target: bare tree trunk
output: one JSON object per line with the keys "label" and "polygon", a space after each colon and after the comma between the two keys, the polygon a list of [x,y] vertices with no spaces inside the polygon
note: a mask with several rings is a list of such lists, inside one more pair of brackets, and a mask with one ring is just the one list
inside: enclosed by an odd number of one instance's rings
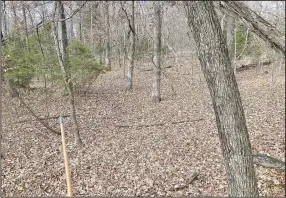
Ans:
{"label": "bare tree trunk", "polygon": [[91,4],[90,7],[90,21],[91,19],[90,26],[90,42],[92,43],[90,43],[92,47],[92,50],[94,50],[94,46],[93,31],[93,4]]}
{"label": "bare tree trunk", "polygon": [[132,31],[131,43],[130,58],[130,64],[128,68],[127,75],[127,90],[130,91],[133,89],[133,72],[134,68],[135,50],[135,14],[134,12],[135,8],[134,1],[132,1],[132,8],[131,25],[131,33]]}
{"label": "bare tree trunk", "polygon": [[105,56],[105,63],[107,67],[108,70],[111,70],[111,64],[110,55],[111,51],[110,42],[110,29],[109,12],[109,2],[107,1],[105,1],[105,18],[106,34],[106,39]]}
{"label": "bare tree trunk", "polygon": [[22,12],[24,21],[25,29],[25,33],[26,43],[28,47],[28,37],[29,39],[28,30],[27,22],[26,13],[26,7],[25,9],[24,5],[22,5]]}
{"label": "bare tree trunk", "polygon": [[[76,111],[75,107],[74,94],[73,85],[71,81],[70,75],[66,68],[66,67],[69,63],[68,64],[69,60],[67,51],[68,41],[67,34],[67,30],[65,20],[65,16],[64,9],[63,5],[61,1],[59,1],[59,6],[60,26],[59,24],[60,30],[60,39],[57,36],[55,24],[53,22],[53,34],[54,38],[60,66],[63,77],[69,96],[69,100],[71,111],[71,116],[73,124],[73,128],[75,135],[75,137],[76,145],[80,147],[82,146],[82,142],[80,137],[78,125],[76,117]],[[57,2],[55,2],[55,10],[56,8]],[[62,40],[59,44],[59,39]]]}
{"label": "bare tree trunk", "polygon": [[280,51],[285,55],[285,36],[277,30],[276,30],[274,26],[273,26],[263,18],[253,11],[246,6],[243,2],[235,1],[220,1],[220,6],[224,8],[228,11],[228,13],[234,15],[232,16],[241,19],[250,23],[252,29],[250,30],[252,31],[258,36],[262,39],[270,44],[270,46],[271,46]]}
{"label": "bare tree trunk", "polygon": [[233,17],[229,16],[227,16],[227,26],[226,30],[227,34],[227,44],[229,55],[231,62],[231,64],[234,70],[234,73],[236,73],[235,60],[235,56],[236,56],[234,52],[235,50],[235,19]]}
{"label": "bare tree trunk", "polygon": [[16,4],[15,6],[14,1],[12,5],[13,19],[13,26],[15,26],[11,29],[14,30],[12,32],[19,36],[19,34],[20,36],[19,31],[16,30],[16,28],[19,23],[18,17],[16,9]]}
{"label": "bare tree trunk", "polygon": [[199,60],[211,94],[213,106],[216,118],[217,127],[226,169],[228,181],[228,194],[232,197],[258,197],[257,180],[256,182],[251,146],[241,99],[238,87],[233,70],[231,67],[231,62],[228,53],[225,37],[223,37],[219,21],[216,15],[212,1],[195,1],[193,2],[185,2],[185,6],[188,19],[188,23],[193,34],[197,49]]}
{"label": "bare tree trunk", "polygon": [[99,56],[100,59],[99,61],[101,66],[103,63],[103,53],[102,48],[104,45],[102,41],[102,38],[100,34],[99,36],[99,42],[100,50],[99,55],[100,57]]}
{"label": "bare tree trunk", "polygon": [[32,14],[30,10],[30,8],[28,5],[27,9],[29,18],[31,22],[31,26],[34,27],[34,20]]}
{"label": "bare tree trunk", "polygon": [[[82,40],[82,10],[83,9],[79,10],[79,16],[78,31],[78,35],[81,42]],[[81,6],[79,5],[78,5],[79,7]]]}
{"label": "bare tree trunk", "polygon": [[18,18],[16,10],[16,5],[15,7],[14,2],[12,6],[13,18],[13,22],[14,26],[18,24]]}
{"label": "bare tree trunk", "polygon": [[3,33],[5,37],[8,35],[7,19],[7,17],[6,4],[4,0],[3,2],[3,11],[2,9],[3,17]]}
{"label": "bare tree trunk", "polygon": [[162,22],[162,5],[160,1],[156,2],[154,2],[154,7],[155,17],[154,24],[155,22],[154,31],[154,48],[153,61],[154,63],[153,72],[152,93],[152,101],[155,102],[160,102],[161,100],[160,81],[161,83],[161,60],[162,44],[162,40],[161,36],[162,34],[161,30]]}
{"label": "bare tree trunk", "polygon": [[125,72],[126,68],[126,31],[124,27],[123,28],[123,76],[125,79],[126,75],[126,70]]}
{"label": "bare tree trunk", "polygon": [[[72,41],[74,38],[74,24],[73,17],[71,17],[70,20],[70,37]],[[72,5],[73,5],[71,1],[71,4],[70,11],[72,15],[73,7]]]}

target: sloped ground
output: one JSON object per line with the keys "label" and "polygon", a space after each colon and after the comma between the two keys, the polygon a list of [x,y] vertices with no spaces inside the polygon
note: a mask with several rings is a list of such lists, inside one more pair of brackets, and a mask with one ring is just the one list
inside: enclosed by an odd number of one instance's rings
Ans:
{"label": "sloped ground", "polygon": [[[82,137],[85,146],[80,153],[74,148],[73,143],[74,138],[71,134],[71,121],[67,117],[65,127],[71,164],[73,188],[75,196],[197,196],[201,195],[216,196],[227,196],[226,178],[211,101],[206,84],[197,64],[191,64],[183,58],[184,64],[177,73],[174,67],[167,69],[167,78],[163,75],[162,86],[163,101],[159,104],[153,104],[150,99],[151,89],[151,78],[152,72],[140,70],[148,67],[140,63],[135,71],[134,91],[130,93],[125,93],[125,82],[122,69],[117,69],[99,77],[92,87],[89,93],[77,97],[77,109]],[[33,119],[26,110],[21,109],[16,100],[8,100],[5,96],[2,105],[3,109],[2,158],[2,182],[3,196],[64,196],[66,192],[66,183],[64,173],[63,157],[60,137],[51,133],[35,121],[16,123],[23,120]],[[262,73],[256,68],[237,73],[237,78],[243,101],[251,140],[254,153],[263,153],[284,160],[285,142],[285,88],[284,71],[277,71],[274,86],[269,86],[272,73],[271,65],[264,68]],[[265,196],[284,196],[283,174],[277,171],[260,167],[256,167],[260,193]],[[49,99],[48,104],[50,115],[59,115],[61,108],[65,115],[69,113],[65,99],[55,92]],[[31,104],[38,115],[45,115],[44,94],[38,92],[24,98]],[[186,187],[180,190],[173,190],[189,181],[194,173],[198,173],[198,177]],[[55,119],[50,121],[55,124]],[[172,92],[172,86],[176,93]]]}

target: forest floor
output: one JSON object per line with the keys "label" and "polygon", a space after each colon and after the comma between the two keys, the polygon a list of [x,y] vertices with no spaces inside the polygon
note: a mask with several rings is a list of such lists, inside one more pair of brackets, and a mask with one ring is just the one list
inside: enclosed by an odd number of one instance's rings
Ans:
{"label": "forest floor", "polygon": [[[199,63],[191,63],[186,59],[182,59],[183,66],[177,72],[175,67],[166,69],[167,77],[163,74],[162,85],[162,101],[158,104],[153,104],[150,97],[151,93],[151,71],[142,71],[149,66],[137,63],[134,76],[134,91],[130,93],[125,93],[125,80],[123,76],[123,68],[118,67],[111,71],[101,75],[95,82],[87,94],[76,96],[76,105],[82,140],[85,146],[79,152],[74,146],[74,138],[71,131],[72,123],[68,116],[65,121],[65,128],[68,146],[74,196],[227,196],[226,173],[224,167],[211,100],[204,78],[199,69]],[[61,137],[48,131],[29,114],[27,110],[19,106],[17,99],[10,100],[4,95],[2,106],[3,127],[1,147],[2,191],[4,196],[66,196],[66,185],[64,165],[61,141]],[[285,78],[284,67],[280,70],[275,66],[276,70],[273,83],[270,83],[273,67],[269,65],[261,68],[253,68],[237,73],[237,80],[244,106],[253,152],[266,154],[284,161],[285,151]],[[284,196],[284,173],[255,165],[260,194],[264,196]],[[65,115],[69,114],[67,100],[56,91],[49,94],[48,107],[50,116],[58,116],[61,109]],[[46,109],[44,92],[38,90],[24,98],[38,115],[45,116]],[[56,124],[56,119],[50,119],[50,125]],[[190,183],[190,180],[195,173],[199,174]],[[55,128],[60,129],[57,124]]]}

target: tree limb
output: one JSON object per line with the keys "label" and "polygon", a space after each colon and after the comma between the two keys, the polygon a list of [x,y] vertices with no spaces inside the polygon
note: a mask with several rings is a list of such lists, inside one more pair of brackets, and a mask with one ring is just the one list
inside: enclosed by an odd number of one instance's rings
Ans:
{"label": "tree limb", "polygon": [[169,123],[173,124],[177,124],[187,122],[194,122],[204,120],[201,118],[199,119],[191,120],[187,119],[189,120],[176,121],[164,123],[160,123],[148,124],[140,124],[136,126],[128,125],[117,125],[117,127],[122,128],[137,127],[144,127],[157,126],[161,126],[165,125]]}
{"label": "tree limb", "polygon": [[[39,117],[35,114],[31,108],[31,107],[28,106],[20,96],[19,92],[18,95],[18,99],[20,100],[21,104],[23,104],[25,107],[34,118],[38,121],[47,129],[51,132],[57,134],[57,135],[61,135],[61,133],[57,131],[52,128]],[[17,89],[16,91],[18,92]]]}
{"label": "tree limb", "polygon": [[185,184],[177,185],[169,189],[169,191],[175,191],[183,189],[187,187],[189,186],[187,185],[190,185],[196,178],[197,180],[198,175],[199,175],[198,173],[194,173],[191,177],[189,180],[188,178],[188,180]]}
{"label": "tree limb", "polygon": [[[73,12],[70,16],[65,18],[66,19],[53,20],[55,19],[48,21],[42,20],[34,27],[29,28],[28,31],[35,30],[36,28],[36,30],[46,24],[48,24],[54,22],[60,22],[65,21],[70,19],[82,9],[87,2],[86,0],[80,7]],[[7,40],[11,38],[12,38],[12,36],[10,37],[6,37],[3,41]]]}
{"label": "tree limb", "polygon": [[236,1],[220,1],[219,4],[220,8],[224,9],[230,13],[230,14],[236,18],[242,19],[243,21],[247,23],[248,27],[250,25],[252,31],[258,36],[262,39],[270,44],[270,46],[280,51],[285,55],[285,37],[279,31],[275,29],[275,27],[268,22],[267,21],[245,5],[244,3]]}
{"label": "tree limb", "polygon": [[[60,116],[49,116],[51,117],[47,117],[41,118],[43,117],[38,117],[38,119],[36,119],[30,120],[31,119],[22,120],[15,123],[21,123],[34,121],[38,121],[39,118],[40,120],[56,119]],[[65,118],[66,117],[71,117],[68,115],[64,115],[61,117]]]}

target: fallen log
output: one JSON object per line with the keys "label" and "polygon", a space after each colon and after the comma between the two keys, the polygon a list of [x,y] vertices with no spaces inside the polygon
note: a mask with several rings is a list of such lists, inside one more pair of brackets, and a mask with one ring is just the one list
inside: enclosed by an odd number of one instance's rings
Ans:
{"label": "fallen log", "polygon": [[267,168],[271,168],[281,170],[285,172],[285,162],[283,162],[283,161],[264,154],[255,154],[257,155],[253,155],[253,160],[254,164],[262,166]]}
{"label": "fallen log", "polygon": [[[239,72],[241,71],[249,69],[253,67],[255,67],[259,65],[260,64],[253,63],[251,64],[244,65],[244,64],[240,67],[239,67],[235,70]],[[272,63],[272,61],[268,60],[270,61],[266,61],[259,63],[262,65],[268,65]]]}

